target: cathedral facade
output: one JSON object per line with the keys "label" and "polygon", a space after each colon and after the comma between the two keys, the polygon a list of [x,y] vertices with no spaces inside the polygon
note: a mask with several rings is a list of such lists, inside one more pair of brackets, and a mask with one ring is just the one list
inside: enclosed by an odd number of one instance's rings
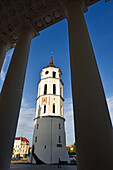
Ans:
{"label": "cathedral facade", "polygon": [[65,120],[64,117],[64,109],[63,88],[63,83],[61,79],[62,72],[58,67],[57,69],[53,63],[52,53],[51,55],[50,64],[45,68],[43,68],[40,74],[41,78],[38,84],[38,92],[37,101],[36,112],[36,116],[34,120],[35,121],[34,128],[33,138],[32,147],[32,152],[31,163],[37,163],[53,164],[58,163],[59,159],[59,157],[61,161],[69,163],[69,158],[68,153],[66,147],[65,126],[64,125]]}

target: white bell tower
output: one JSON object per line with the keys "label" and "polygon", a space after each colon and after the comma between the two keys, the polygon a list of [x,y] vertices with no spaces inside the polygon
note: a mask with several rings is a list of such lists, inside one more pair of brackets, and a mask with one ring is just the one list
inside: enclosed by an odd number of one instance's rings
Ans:
{"label": "white bell tower", "polygon": [[52,52],[51,55],[50,64],[46,66],[48,67],[42,69],[41,74],[41,79],[38,84],[38,94],[37,99],[36,114],[34,130],[33,139],[32,157],[31,162],[34,163],[40,163],[53,164],[58,163],[60,157],[61,161],[69,163],[69,158],[68,153],[66,147],[65,131],[64,120],[65,122],[64,115],[64,109],[63,88],[63,83],[61,79],[61,77],[62,73],[60,69],[55,67],[55,65],[53,65],[53,63]]}

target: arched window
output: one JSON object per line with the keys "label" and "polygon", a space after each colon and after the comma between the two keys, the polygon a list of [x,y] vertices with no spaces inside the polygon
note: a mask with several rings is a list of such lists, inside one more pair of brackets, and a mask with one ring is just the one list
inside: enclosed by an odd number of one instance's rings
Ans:
{"label": "arched window", "polygon": [[46,105],[44,105],[44,113],[46,113]]}
{"label": "arched window", "polygon": [[53,94],[56,94],[56,84],[53,84]]}
{"label": "arched window", "polygon": [[53,71],[53,78],[56,78],[56,72]]}
{"label": "arched window", "polygon": [[60,95],[62,98],[62,87],[60,87]]}
{"label": "arched window", "polygon": [[44,94],[47,94],[47,84],[45,84],[44,89]]}
{"label": "arched window", "polygon": [[53,104],[53,113],[55,113],[55,104]]}

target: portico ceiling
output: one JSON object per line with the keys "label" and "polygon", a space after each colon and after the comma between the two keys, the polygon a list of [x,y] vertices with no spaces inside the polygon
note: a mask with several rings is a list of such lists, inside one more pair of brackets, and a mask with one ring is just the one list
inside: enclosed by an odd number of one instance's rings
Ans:
{"label": "portico ceiling", "polygon": [[[63,9],[60,2],[61,1],[65,4],[65,2],[68,6],[68,0],[2,0],[0,2],[0,39],[10,43],[11,47],[10,48],[15,44],[18,38],[18,30],[22,27],[25,22],[30,23],[38,32],[52,25],[65,18],[65,13],[64,15]],[[84,9],[100,0],[84,0],[82,4]]]}

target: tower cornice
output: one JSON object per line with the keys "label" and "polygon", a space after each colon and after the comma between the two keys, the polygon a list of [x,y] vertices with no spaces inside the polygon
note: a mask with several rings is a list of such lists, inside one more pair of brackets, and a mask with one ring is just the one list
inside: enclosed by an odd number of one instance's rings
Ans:
{"label": "tower cornice", "polygon": [[63,81],[59,78],[55,78],[48,76],[50,77],[43,78],[39,80],[38,84],[38,86],[41,81],[42,80],[49,79],[47,78],[55,79],[59,79],[62,84],[63,85],[64,85]]}
{"label": "tower cornice", "polygon": [[48,117],[55,118],[60,118],[64,120],[65,122],[65,118],[61,116],[56,115],[58,116],[53,115],[55,116],[51,115],[46,115],[44,116],[36,116],[38,117],[34,118],[34,122],[36,119],[42,118],[46,118]]}
{"label": "tower cornice", "polygon": [[55,96],[59,96],[64,102],[65,100],[61,95],[51,94],[45,94],[47,95],[43,94],[45,95],[41,95],[37,97],[36,101],[41,97],[46,96],[50,96],[48,95]]}

